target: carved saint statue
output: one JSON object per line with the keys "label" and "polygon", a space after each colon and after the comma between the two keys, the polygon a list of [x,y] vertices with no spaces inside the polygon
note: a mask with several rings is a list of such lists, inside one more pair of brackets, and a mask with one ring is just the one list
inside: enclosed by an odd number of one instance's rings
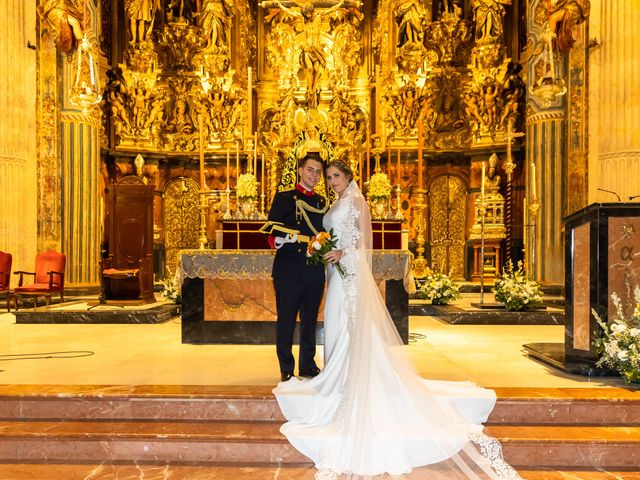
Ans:
{"label": "carved saint statue", "polygon": [[198,25],[202,28],[202,33],[207,40],[206,50],[228,47],[228,30],[230,27],[230,20],[232,13],[233,3],[228,0],[203,0],[202,9],[199,14]]}
{"label": "carved saint statue", "polygon": [[505,12],[505,5],[511,5],[511,0],[472,0],[476,26],[476,42],[482,45],[497,44],[503,43],[503,20]]}
{"label": "carved saint statue", "polygon": [[572,28],[577,25],[583,22],[588,18],[590,10],[590,0],[559,0],[551,12],[549,19],[549,25],[551,30],[557,34],[557,43],[559,48],[563,51],[569,51],[572,47],[575,41],[572,34]]}
{"label": "carved saint statue", "polygon": [[424,35],[424,30],[427,18],[427,12],[421,0],[405,0],[400,2],[395,11],[395,19],[398,26],[398,48],[410,43],[422,43]]}
{"label": "carved saint statue", "polygon": [[278,0],[274,1],[264,1],[259,4],[264,8],[278,8],[288,15],[296,19],[297,23],[295,28],[298,33],[296,38],[301,47],[300,62],[306,68],[307,86],[307,100],[310,108],[316,108],[318,104],[319,88],[319,82],[327,63],[327,59],[324,50],[327,34],[322,31],[322,17],[332,13],[345,6],[361,6],[361,1],[349,2],[342,0],[324,10],[316,11],[312,2],[307,2],[300,5],[295,2],[287,2],[297,6],[292,8],[285,6],[284,2]]}
{"label": "carved saint statue", "polygon": [[153,28],[154,21],[157,8],[161,8],[160,0],[124,0],[125,13],[129,21],[130,37],[129,41],[133,44],[137,44],[145,42],[148,38]]}
{"label": "carved saint statue", "polygon": [[193,122],[187,110],[188,106],[184,100],[178,99],[175,103],[174,112],[169,126],[169,130],[175,133],[192,133],[193,129]]}
{"label": "carved saint statue", "polygon": [[79,20],[82,14],[82,4],[73,0],[68,1],[62,0],[43,0],[37,10],[41,17],[48,25],[56,46],[64,53],[72,52],[79,44],[83,36],[83,29]]}
{"label": "carved saint statue", "polygon": [[487,176],[485,180],[485,186],[488,195],[494,194],[498,193],[501,181],[501,177],[497,173],[497,167],[499,160],[497,155],[494,152],[490,157],[488,163],[489,163],[489,167]]}

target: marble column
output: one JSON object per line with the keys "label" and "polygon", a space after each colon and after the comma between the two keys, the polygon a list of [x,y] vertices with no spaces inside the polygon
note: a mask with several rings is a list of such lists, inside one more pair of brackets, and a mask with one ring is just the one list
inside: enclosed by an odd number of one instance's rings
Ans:
{"label": "marble column", "polygon": [[[591,13],[589,22],[590,38],[598,42],[590,48],[589,61],[589,152],[588,156],[589,176],[588,182],[590,202],[617,202],[616,196],[596,189],[601,188],[615,192],[626,202],[630,196],[640,195],[640,1],[591,0]],[[640,201],[640,197],[632,201]]]}
{"label": "marble column", "polygon": [[13,254],[13,270],[33,271],[37,245],[37,214],[36,199],[38,195],[36,177],[36,111],[35,107],[36,93],[36,51],[27,47],[27,42],[36,45],[36,0],[5,0],[0,3],[0,98],[0,110],[2,117],[0,124],[0,215],[0,250]]}
{"label": "marble column", "polygon": [[[564,284],[564,259],[562,227],[563,209],[563,178],[566,167],[566,134],[565,125],[566,96],[558,96],[548,104],[531,94],[531,88],[538,85],[546,66],[545,50],[541,48],[544,43],[542,35],[546,22],[546,2],[542,0],[535,0],[528,3],[527,26],[531,55],[527,62],[527,88],[528,92],[526,126],[526,196],[528,209],[525,223],[528,227],[526,234],[526,256],[528,269],[531,276],[540,282],[548,284]],[[538,199],[539,209],[534,217],[531,209],[534,197]],[[556,74],[564,78],[564,66],[558,62]],[[532,164],[535,164],[536,176],[532,176]],[[535,55],[531,52],[542,52]]]}

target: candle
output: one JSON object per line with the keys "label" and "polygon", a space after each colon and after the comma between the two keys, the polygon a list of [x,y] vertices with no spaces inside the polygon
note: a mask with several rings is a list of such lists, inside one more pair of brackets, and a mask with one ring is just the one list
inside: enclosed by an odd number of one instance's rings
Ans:
{"label": "candle", "polygon": [[418,118],[418,136],[417,140],[418,144],[418,189],[424,189],[423,180],[423,150],[422,146],[423,142],[422,125],[422,114]]}
{"label": "candle", "polygon": [[[398,146],[397,153],[397,173],[398,185],[400,184],[401,168],[401,151],[399,147]],[[391,164],[391,158],[389,161],[390,161]]]}
{"label": "candle", "polygon": [[380,128],[381,106],[381,93],[380,70],[380,65],[376,65],[375,68],[375,116],[375,131],[378,135],[381,133]]}
{"label": "candle", "polygon": [[482,162],[481,185],[481,197],[482,201],[484,201],[485,193],[485,164],[486,163]]}
{"label": "candle", "polygon": [[366,173],[367,181],[370,177],[370,137],[368,129],[366,132]]}
{"label": "candle", "polygon": [[535,199],[537,198],[536,191],[537,184],[536,183],[536,167],[535,162],[531,162],[531,180],[532,198]]}
{"label": "candle", "polygon": [[247,105],[247,128],[250,136],[252,132],[252,69],[249,65],[248,70]]}
{"label": "candle", "polygon": [[236,141],[236,189],[237,187],[237,181],[239,174],[240,168],[239,163],[240,165],[239,150],[239,143],[240,142]]}
{"label": "candle", "polygon": [[261,160],[262,160],[261,169],[261,195],[264,195],[265,177],[265,158],[264,153],[262,153]]}
{"label": "candle", "polygon": [[255,132],[254,137],[254,156],[253,163],[254,161],[253,169],[256,176],[257,177],[258,170],[257,165],[257,150],[258,134],[259,133]]}
{"label": "candle", "polygon": [[204,163],[204,134],[203,119],[203,115],[200,115],[199,125],[200,141],[200,155],[199,159],[200,175],[200,187],[203,192],[206,188],[205,184]]}
{"label": "candle", "polygon": [[226,153],[226,171],[227,177],[226,186],[227,192],[230,188],[230,150],[227,146]]}

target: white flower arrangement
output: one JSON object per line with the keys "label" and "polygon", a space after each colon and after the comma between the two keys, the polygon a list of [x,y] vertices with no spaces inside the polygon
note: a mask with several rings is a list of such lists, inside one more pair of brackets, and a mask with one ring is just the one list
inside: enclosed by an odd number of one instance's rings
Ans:
{"label": "white flower arrangement", "polygon": [[447,304],[460,297],[460,294],[458,285],[454,283],[450,276],[442,273],[437,273],[431,272],[425,277],[425,281],[421,286],[418,292],[418,296],[424,299],[431,300],[433,305],[442,305]]}
{"label": "white flower arrangement", "polygon": [[181,304],[181,285],[177,284],[173,279],[168,279],[160,283],[163,288],[161,295],[168,300],[176,304]]}
{"label": "white flower arrangement", "polygon": [[367,196],[368,198],[373,200],[384,199],[389,199],[391,196],[391,190],[392,188],[391,183],[388,177],[385,173],[380,172],[376,173],[370,178],[368,187]]}
{"label": "white flower arrangement", "polygon": [[504,303],[507,310],[512,311],[519,311],[534,308],[542,304],[542,293],[538,283],[528,278],[524,270],[522,262],[518,262],[517,267],[515,271],[512,263],[508,262],[505,268],[503,275],[496,280],[494,289],[496,302]]}
{"label": "white flower arrangement", "polygon": [[602,333],[597,336],[593,342],[599,359],[595,365],[600,366],[606,365],[618,372],[626,383],[640,383],[640,288],[636,287],[634,293],[636,305],[632,314],[625,314],[620,298],[615,293],[610,296],[616,308],[616,317],[606,324],[593,309],[592,313],[602,329]]}
{"label": "white flower arrangement", "polygon": [[238,198],[245,198],[256,199],[258,195],[258,183],[256,177],[251,173],[247,173],[239,175],[237,182],[236,193]]}

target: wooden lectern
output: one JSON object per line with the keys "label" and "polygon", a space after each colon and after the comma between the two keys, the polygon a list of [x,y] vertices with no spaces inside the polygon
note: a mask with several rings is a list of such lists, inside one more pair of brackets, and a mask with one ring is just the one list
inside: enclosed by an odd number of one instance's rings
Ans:
{"label": "wooden lectern", "polygon": [[593,346],[594,333],[601,330],[592,313],[593,308],[604,321],[615,316],[615,307],[610,297],[614,292],[620,297],[624,305],[635,305],[633,290],[640,282],[640,211],[640,203],[595,203],[565,218],[565,315],[565,368],[576,373],[592,374],[596,358]]}
{"label": "wooden lectern", "polygon": [[121,179],[119,183],[110,185],[105,188],[105,214],[103,234],[101,269],[102,293],[106,301],[110,303],[136,304],[154,302],[153,287],[153,210],[154,190],[153,186],[144,184],[138,177],[128,176]]}

